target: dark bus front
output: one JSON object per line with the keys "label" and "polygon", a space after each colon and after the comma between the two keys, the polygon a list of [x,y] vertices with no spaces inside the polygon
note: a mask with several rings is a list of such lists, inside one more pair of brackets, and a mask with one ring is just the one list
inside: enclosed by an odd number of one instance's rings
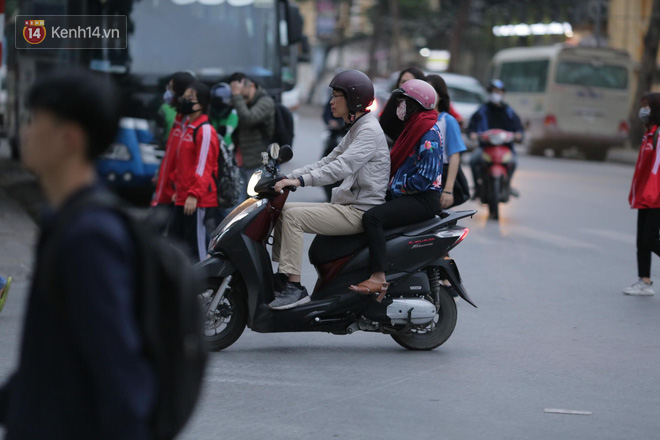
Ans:
{"label": "dark bus front", "polygon": [[[175,71],[190,71],[207,84],[216,83],[233,72],[242,71],[255,79],[275,95],[296,85],[290,46],[300,41],[302,21],[296,7],[282,0],[27,0],[19,2],[19,15],[127,15],[128,41],[126,49],[113,48],[70,50],[15,50],[10,54],[8,66],[9,98],[7,129],[16,154],[18,128],[27,116],[23,101],[26,92],[35,79],[47,71],[64,66],[77,65],[111,75],[121,87],[125,104],[120,132],[116,142],[99,164],[100,174],[117,185],[130,186],[148,183],[156,170],[162,153],[157,152],[158,143],[162,143],[162,130],[155,121],[167,80]],[[12,37],[17,34],[13,28],[7,31]],[[14,47],[11,40],[8,45]]]}

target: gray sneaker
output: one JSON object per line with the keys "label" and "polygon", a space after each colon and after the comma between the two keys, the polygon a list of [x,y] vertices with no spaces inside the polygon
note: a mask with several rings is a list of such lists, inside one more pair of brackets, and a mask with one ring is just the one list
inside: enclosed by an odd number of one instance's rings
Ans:
{"label": "gray sneaker", "polygon": [[653,283],[649,284],[645,283],[641,279],[628,287],[622,290],[625,295],[638,296],[654,296],[654,291],[652,287]]}
{"label": "gray sneaker", "polygon": [[294,283],[287,282],[284,288],[280,294],[276,296],[275,300],[270,303],[268,307],[274,310],[285,310],[310,302],[311,300],[305,287],[299,288]]}

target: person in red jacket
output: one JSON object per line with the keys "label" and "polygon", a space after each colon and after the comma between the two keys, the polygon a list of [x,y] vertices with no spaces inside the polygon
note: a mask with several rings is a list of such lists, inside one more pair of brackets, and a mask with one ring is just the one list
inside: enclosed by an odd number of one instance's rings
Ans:
{"label": "person in red jacket", "polygon": [[168,173],[168,184],[172,183],[175,190],[173,198],[175,206],[173,217],[168,229],[168,235],[181,238],[188,246],[195,260],[203,260],[206,255],[206,230],[204,226],[205,209],[217,207],[217,192],[215,180],[218,170],[219,141],[217,135],[206,114],[210,98],[210,91],[203,83],[195,82],[185,92],[178,104],[178,112],[181,116],[181,126],[173,126],[171,138],[174,148],[170,169],[162,171]]}
{"label": "person in red jacket", "polygon": [[658,128],[660,124],[660,93],[648,93],[642,97],[639,117],[645,125],[646,129],[639,152],[629,197],[631,209],[638,209],[637,234],[637,259],[639,280],[623,290],[623,294],[638,296],[653,296],[654,292],[650,278],[651,258],[652,253],[660,254],[660,146],[658,140],[659,135]]}
{"label": "person in red jacket", "polygon": [[[166,186],[168,174],[162,171],[166,169],[171,170],[173,165],[171,158],[173,156],[172,151],[176,150],[176,145],[172,145],[179,141],[173,142],[172,131],[172,127],[180,127],[184,116],[176,113],[179,100],[189,86],[195,82],[195,78],[188,72],[176,72],[168,82],[165,94],[163,95],[164,103],[159,111],[159,115],[164,119],[165,128],[168,132],[164,156],[161,162],[160,168],[153,179],[156,186],[151,203],[151,208],[149,212],[149,220],[158,227],[163,234],[167,228],[167,224],[171,219],[174,206],[172,200],[174,188],[171,184]],[[171,113],[174,113],[174,120],[167,121],[171,117]]]}

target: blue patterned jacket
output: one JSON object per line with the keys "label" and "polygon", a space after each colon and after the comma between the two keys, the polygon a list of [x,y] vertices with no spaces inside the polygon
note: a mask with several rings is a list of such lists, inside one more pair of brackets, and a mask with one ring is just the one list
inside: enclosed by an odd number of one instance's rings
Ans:
{"label": "blue patterned jacket", "polygon": [[430,190],[441,191],[441,181],[443,166],[444,143],[439,129],[436,123],[422,138],[418,146],[414,152],[409,156],[390,181],[389,187],[394,197]]}

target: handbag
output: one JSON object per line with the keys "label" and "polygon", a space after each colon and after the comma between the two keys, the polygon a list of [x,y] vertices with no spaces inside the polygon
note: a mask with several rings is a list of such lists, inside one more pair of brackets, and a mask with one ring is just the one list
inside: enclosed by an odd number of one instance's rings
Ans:
{"label": "handbag", "polygon": [[[450,208],[460,205],[470,199],[469,185],[465,176],[463,172],[460,163],[458,169],[453,189],[453,193],[454,201]],[[444,163],[443,166],[443,170],[441,182],[444,189],[448,173],[448,164]]]}

